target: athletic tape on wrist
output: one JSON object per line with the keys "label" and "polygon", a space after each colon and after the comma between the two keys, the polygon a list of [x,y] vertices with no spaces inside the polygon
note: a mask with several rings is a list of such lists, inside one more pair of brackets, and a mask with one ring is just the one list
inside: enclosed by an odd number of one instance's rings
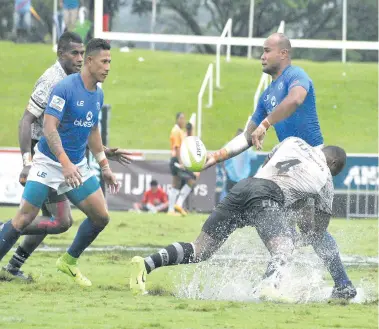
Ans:
{"label": "athletic tape on wrist", "polygon": [[29,152],[27,152],[22,155],[23,163],[24,166],[31,166],[32,164],[32,160],[31,153]]}
{"label": "athletic tape on wrist", "polygon": [[264,127],[266,131],[267,130],[269,129],[271,125],[268,119],[267,118],[263,120],[260,125]]}
{"label": "athletic tape on wrist", "polygon": [[244,134],[239,134],[239,135],[232,139],[225,147],[226,155],[229,154],[237,154],[242,150],[248,149],[249,145]]}
{"label": "athletic tape on wrist", "polygon": [[110,168],[109,163],[108,165],[108,161],[107,163],[103,165],[99,164],[101,168],[102,172],[106,170],[109,170]]}
{"label": "athletic tape on wrist", "polygon": [[102,171],[109,169],[110,169],[110,167],[104,151],[101,151],[95,155],[95,158],[101,168]]}
{"label": "athletic tape on wrist", "polygon": [[105,158],[106,160],[106,156],[104,151],[100,151],[102,152],[97,153],[95,156],[96,161],[100,164]]}

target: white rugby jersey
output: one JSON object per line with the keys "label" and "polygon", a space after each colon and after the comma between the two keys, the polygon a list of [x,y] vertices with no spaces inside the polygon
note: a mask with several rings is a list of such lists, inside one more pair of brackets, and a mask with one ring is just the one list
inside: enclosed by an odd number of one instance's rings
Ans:
{"label": "white rugby jersey", "polygon": [[39,140],[43,135],[43,114],[44,112],[51,93],[56,84],[60,81],[67,76],[60,63],[57,60],[56,63],[47,69],[43,74],[37,81],[35,85],[32,93],[28,103],[27,110],[37,117],[37,119],[32,125],[31,139]]}
{"label": "white rugby jersey", "polygon": [[312,147],[300,138],[294,137],[289,137],[273,149],[269,156],[270,160],[257,173],[254,177],[267,179],[276,183],[282,190],[284,195],[286,207],[291,205],[297,201],[313,198],[315,202],[315,207],[329,214],[332,214],[332,207],[334,192],[333,179],[330,171],[327,165],[325,156],[321,149]]}

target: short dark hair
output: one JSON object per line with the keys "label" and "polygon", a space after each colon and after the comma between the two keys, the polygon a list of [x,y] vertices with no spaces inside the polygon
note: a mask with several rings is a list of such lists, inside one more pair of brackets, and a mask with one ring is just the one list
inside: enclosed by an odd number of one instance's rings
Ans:
{"label": "short dark hair", "polygon": [[182,112],[177,112],[176,117],[176,122],[182,114],[185,114]]}
{"label": "short dark hair", "polygon": [[193,126],[192,127],[192,123],[188,122],[186,125],[186,129],[188,130],[192,130]]}
{"label": "short dark hair", "polygon": [[158,181],[154,179],[152,181],[151,179],[150,186],[158,186]]}
{"label": "short dark hair", "polygon": [[65,52],[70,48],[70,43],[75,43],[82,44],[83,42],[82,38],[76,33],[67,31],[62,34],[58,41],[57,52],[58,53],[60,52],[58,51]]}
{"label": "short dark hair", "polygon": [[85,54],[86,57],[93,55],[94,52],[98,52],[102,50],[110,50],[111,48],[110,44],[105,40],[100,38],[92,38],[88,43],[86,47]]}
{"label": "short dark hair", "polygon": [[338,174],[342,171],[345,166],[347,157],[345,150],[343,148],[336,146],[327,146],[322,149],[324,153],[328,163],[328,158],[329,160],[329,164],[332,160],[334,166],[332,174],[334,176]]}

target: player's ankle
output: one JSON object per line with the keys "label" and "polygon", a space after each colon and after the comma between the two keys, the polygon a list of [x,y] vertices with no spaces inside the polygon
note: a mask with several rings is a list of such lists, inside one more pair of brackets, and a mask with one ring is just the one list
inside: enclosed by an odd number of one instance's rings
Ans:
{"label": "player's ankle", "polygon": [[190,243],[186,243],[180,242],[172,244],[161,250],[157,253],[151,255],[145,258],[145,264],[146,270],[148,274],[153,270],[159,267],[180,264],[187,264],[194,261],[195,255],[193,245]]}
{"label": "player's ankle", "polygon": [[67,264],[72,265],[76,265],[77,263],[78,258],[76,258],[72,256],[67,252],[62,255],[62,260],[64,260]]}

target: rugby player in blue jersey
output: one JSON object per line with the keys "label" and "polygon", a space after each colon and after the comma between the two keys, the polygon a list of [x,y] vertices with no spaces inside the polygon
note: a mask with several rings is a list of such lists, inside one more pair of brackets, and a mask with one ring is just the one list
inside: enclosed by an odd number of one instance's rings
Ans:
{"label": "rugby player in blue jersey", "polygon": [[[35,146],[43,135],[43,115],[52,91],[56,84],[71,74],[80,72],[83,63],[84,53],[85,49],[81,38],[78,34],[71,32],[64,32],[58,41],[57,58],[56,62],[47,69],[38,79],[35,84],[22,118],[19,125],[19,140],[23,161],[23,168],[19,179],[20,183],[24,186],[30,170]],[[32,223],[25,228],[22,233],[25,237],[18,247],[7,265],[1,269],[12,277],[29,281],[30,277],[26,276],[21,269],[25,262],[48,234],[59,234],[64,232],[69,229],[72,224],[72,220],[70,204],[65,194],[58,195],[54,189],[50,189],[50,193],[42,206],[42,215],[35,218]],[[124,165],[130,163],[129,154],[126,150],[115,148],[108,148],[104,146],[104,150],[108,159],[116,161]]]}
{"label": "rugby player in blue jersey", "polygon": [[57,268],[71,277],[79,284],[83,286],[91,286],[91,281],[81,274],[77,266],[77,261],[82,252],[90,245],[109,222],[109,217],[104,196],[97,179],[91,172],[87,164],[85,153],[87,145],[100,165],[104,181],[112,193],[118,192],[119,185],[109,166],[104,151],[98,124],[99,112],[103,104],[103,91],[97,86],[97,82],[104,82],[109,72],[111,59],[110,52],[110,46],[104,39],[93,39],[87,44],[83,72],[70,75],[59,82],[54,88],[48,101],[44,116],[43,136],[38,143],[24,191],[20,207],[15,217],[3,225],[0,235],[0,261],[18,239],[22,232],[36,217],[51,188],[57,191],[58,195],[65,193],[69,200],[88,216],[82,223],[72,244],[64,255],[57,260]]}
{"label": "rugby player in blue jersey", "polygon": [[[209,155],[205,166],[203,170],[217,163],[230,158],[246,150],[254,145],[258,150],[262,149],[263,141],[268,129],[273,126],[280,142],[289,137],[299,137],[313,147],[323,148],[323,138],[321,132],[316,109],[315,89],[312,81],[302,68],[291,65],[291,42],[283,33],[273,33],[264,43],[262,56],[261,56],[263,71],[272,76],[272,82],[260,97],[256,110],[251,119],[244,134],[240,134],[219,150]],[[335,282],[332,297],[351,299],[356,295],[356,290],[349,279],[342,263],[337,244],[328,231],[323,236],[311,243],[316,253],[323,261]],[[297,216],[306,214],[309,207],[297,212]]]}

